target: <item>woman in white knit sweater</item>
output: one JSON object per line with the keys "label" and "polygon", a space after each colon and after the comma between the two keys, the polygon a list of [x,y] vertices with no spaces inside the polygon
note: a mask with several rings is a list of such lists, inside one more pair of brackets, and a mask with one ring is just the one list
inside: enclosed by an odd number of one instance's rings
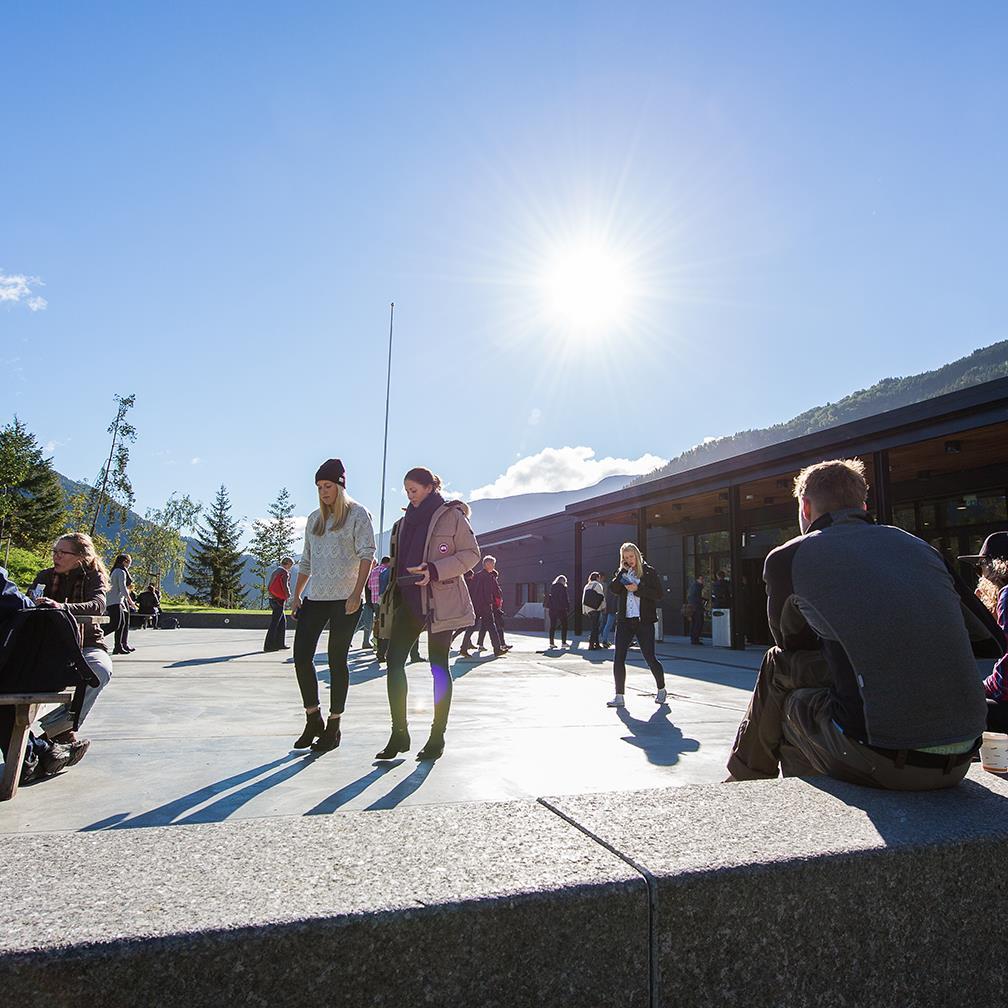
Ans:
{"label": "woman in white knit sweater", "polygon": [[[349,685],[348,652],[358,621],[363,589],[376,551],[371,517],[366,509],[346,494],[345,468],[339,459],[328,459],[318,470],[315,478],[321,506],[309,516],[306,524],[304,548],[291,601],[291,616],[297,618],[294,645],[295,668],[306,715],[306,729],[293,745],[296,750],[310,747],[317,752],[327,752],[339,746],[341,734],[340,725]],[[329,628],[328,655],[330,678],[330,711],[327,724],[322,721],[314,657],[319,638],[327,623]],[[310,594],[301,600],[307,584]]]}

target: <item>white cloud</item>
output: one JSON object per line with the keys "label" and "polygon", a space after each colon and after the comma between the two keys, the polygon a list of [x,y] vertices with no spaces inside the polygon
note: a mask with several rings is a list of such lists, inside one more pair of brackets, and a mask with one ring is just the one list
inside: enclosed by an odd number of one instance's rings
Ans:
{"label": "white cloud", "polygon": [[33,293],[33,287],[45,286],[39,277],[22,274],[9,274],[0,270],[0,302],[19,303],[23,301],[28,308],[34,312],[44,309],[48,305],[46,299],[37,294]]}
{"label": "white cloud", "polygon": [[540,423],[542,416],[541,408],[535,407],[531,411],[527,422],[529,426],[534,426]]}
{"label": "white cloud", "polygon": [[594,485],[604,478],[615,475],[633,476],[646,474],[665,464],[669,460],[650,454],[645,454],[636,459],[607,457],[596,460],[594,450],[584,446],[577,447],[547,448],[536,454],[519,459],[492,483],[472,490],[469,500],[505,497],[523,493],[552,492],[579,489]]}
{"label": "white cloud", "polygon": [[201,463],[201,458],[197,456],[191,459],[191,465],[196,465]]}

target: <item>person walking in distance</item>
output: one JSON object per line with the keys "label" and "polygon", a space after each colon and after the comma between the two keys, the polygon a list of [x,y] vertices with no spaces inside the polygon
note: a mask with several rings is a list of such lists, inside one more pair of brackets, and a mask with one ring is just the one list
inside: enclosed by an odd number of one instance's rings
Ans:
{"label": "person walking in distance", "polygon": [[452,679],[449,669],[449,650],[454,631],[471,626],[476,618],[464,575],[480,559],[479,547],[468,521],[469,506],[460,500],[445,501],[440,492],[441,479],[425,467],[415,467],[404,476],[404,487],[410,503],[401,519],[394,525],[391,536],[392,579],[382,599],[379,615],[379,634],[388,638],[387,688],[392,724],[390,741],[375,757],[380,760],[391,759],[410,748],[407,714],[407,684],[405,665],[409,651],[426,626],[434,693],[434,716],[429,739],[417,756],[417,760],[434,760],[442,756],[452,696]]}
{"label": "person walking in distance", "polygon": [[[373,632],[377,618],[378,609],[383,588],[387,583],[388,557],[383,557],[381,561],[374,566],[368,577],[365,590],[365,600],[362,609],[361,621],[358,625],[358,629],[363,628],[364,633],[361,647],[367,649],[372,647]],[[383,573],[385,576],[383,586]]]}
{"label": "person walking in distance", "polygon": [[657,619],[657,607],[662,598],[663,592],[659,576],[653,567],[646,563],[638,546],[629,542],[623,544],[620,551],[620,566],[610,583],[618,603],[614,660],[615,695],[606,705],[619,708],[625,707],[626,656],[634,638],[638,641],[642,653],[654,677],[657,689],[656,704],[664,704],[667,699],[663,667],[655,653],[655,623]]}
{"label": "person walking in distance", "polygon": [[[348,653],[358,619],[362,591],[371,570],[375,547],[371,517],[365,508],[346,494],[346,471],[340,459],[329,459],[321,465],[315,475],[320,507],[307,518],[303,553],[291,602],[291,614],[297,621],[294,643],[294,664],[306,715],[306,729],[293,745],[296,750],[310,747],[317,752],[327,752],[339,746],[341,738],[341,721],[349,685]],[[327,724],[322,721],[314,656],[321,632],[328,625],[328,655],[330,678],[330,711]],[[310,582],[310,597],[301,597]]]}
{"label": "person walking in distance", "polygon": [[289,574],[293,566],[293,558],[285,557],[271,574],[268,583],[267,588],[271,609],[271,620],[263,646],[264,653],[287,649],[285,638],[286,625],[285,607],[290,594]]}
{"label": "person walking in distance", "polygon": [[[495,573],[495,558],[489,555],[483,558],[480,570],[475,575],[469,585],[478,628],[477,649],[482,648],[484,633],[489,633],[495,656],[502,656],[505,652],[495,618],[496,600],[500,592]],[[467,657],[468,649],[461,652]]]}
{"label": "person walking in distance", "polygon": [[611,647],[615,632],[618,604],[618,600],[607,583],[604,590],[605,600],[605,619],[601,633],[601,647],[606,648]]}
{"label": "person walking in distance", "polygon": [[555,649],[555,633],[558,627],[561,631],[562,646],[567,648],[568,616],[570,609],[570,601],[567,584],[567,578],[563,575],[558,575],[552,584],[547,605],[550,615],[550,647]]}
{"label": "person walking in distance", "polygon": [[605,612],[605,593],[599,572],[591,572],[582,594],[582,605],[583,615],[588,617],[591,629],[590,633],[589,650],[601,649],[599,637],[600,621]]}

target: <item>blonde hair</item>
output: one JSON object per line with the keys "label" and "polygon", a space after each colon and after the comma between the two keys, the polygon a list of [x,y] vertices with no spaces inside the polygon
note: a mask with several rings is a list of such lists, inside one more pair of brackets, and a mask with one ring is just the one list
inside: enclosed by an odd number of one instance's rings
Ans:
{"label": "blonde hair", "polygon": [[[345,522],[351,506],[353,502],[342,485],[336,483],[336,500],[332,506],[325,504],[321,498],[321,491],[319,491],[319,514],[311,530],[314,535],[322,536],[328,531],[339,531]],[[330,518],[332,518],[332,524],[330,529]]]}
{"label": "blonde hair", "polygon": [[804,468],[794,480],[794,498],[808,497],[819,510],[825,512],[865,506],[868,490],[863,461],[858,458],[826,461]]}
{"label": "blonde hair", "polygon": [[61,542],[70,542],[75,545],[77,555],[81,556],[83,565],[88,568],[98,572],[108,581],[108,572],[103,561],[96,551],[93,541],[90,536],[84,533],[68,533],[61,536],[55,541],[54,546]]}
{"label": "blonde hair", "polygon": [[997,602],[1001,591],[1008,583],[1008,560],[998,558],[984,561],[983,573],[979,579],[976,592],[977,596],[996,618],[997,615]]}
{"label": "blonde hair", "polygon": [[639,577],[643,577],[644,558],[640,549],[634,542],[625,542],[620,548],[620,566],[623,562],[623,555],[624,551],[632,552],[634,556],[634,572]]}

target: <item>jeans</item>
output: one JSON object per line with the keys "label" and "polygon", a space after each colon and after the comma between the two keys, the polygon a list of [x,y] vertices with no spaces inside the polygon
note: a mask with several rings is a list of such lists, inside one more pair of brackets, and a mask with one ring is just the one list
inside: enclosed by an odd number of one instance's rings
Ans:
{"label": "jeans", "polygon": [[615,629],[617,616],[615,611],[611,611],[606,614],[605,622],[601,634],[601,640],[603,644],[607,645],[611,642],[610,638]]}
{"label": "jeans", "polygon": [[359,616],[356,610],[348,615],[345,610],[346,600],[327,601],[306,599],[298,610],[293,651],[296,674],[305,709],[319,706],[318,682],[314,662],[315,651],[323,629],[329,625],[328,656],[330,679],[330,715],[335,716],[343,715],[349,684],[349,671],[347,656]]}
{"label": "jeans", "polygon": [[614,668],[615,692],[622,695],[625,691],[626,669],[625,661],[629,648],[635,637],[639,643],[641,651],[654,677],[657,688],[662,689],[665,684],[663,667],[655,654],[655,623],[643,621],[638,617],[617,619],[614,660]]}
{"label": "jeans", "polygon": [[500,652],[503,647],[503,636],[500,630],[496,611],[478,613],[476,617],[476,627],[478,627],[477,648],[482,648],[486,633],[489,633],[494,652]]}
{"label": "jeans", "polygon": [[[112,678],[113,668],[111,656],[104,648],[94,647],[85,647],[82,652],[86,663],[99,679],[100,685],[96,687],[86,685],[78,725],[82,725],[93,706],[98,696]],[[40,718],[40,724],[46,735],[51,738],[73,728],[73,717],[68,705],[63,704]]]}
{"label": "jeans", "polygon": [[130,612],[127,606],[114,604],[107,607],[107,614],[109,621],[105,630],[105,635],[114,634],[114,650],[118,652],[124,651],[128,646],[128,638],[130,619]]}
{"label": "jeans", "polygon": [[704,621],[704,611],[702,605],[696,606],[695,604],[693,614],[691,617],[690,634],[691,638],[691,643],[700,643]]}
{"label": "jeans", "polygon": [[562,613],[550,611],[550,642],[553,647],[555,640],[555,632],[558,627],[561,629],[562,637],[562,644],[567,645],[568,621],[567,612]]}
{"label": "jeans", "polygon": [[379,603],[365,602],[361,605],[359,622],[357,624],[356,630],[363,630],[364,634],[361,646],[366,648],[371,646],[372,629],[378,613]]}
{"label": "jeans", "polygon": [[285,602],[281,600],[271,597],[270,601],[271,609],[271,622],[264,643],[263,650],[269,652],[285,648],[286,619],[284,610]]}
{"label": "jeans", "polygon": [[[405,667],[407,655],[415,646],[426,624],[404,603],[396,611],[388,644],[387,689],[393,729],[400,730],[407,728],[407,697],[408,689]],[[428,632],[428,646],[434,692],[434,716],[431,734],[443,734],[447,724],[452,698],[452,679],[449,669],[449,650],[453,631],[446,630],[435,633]]]}

